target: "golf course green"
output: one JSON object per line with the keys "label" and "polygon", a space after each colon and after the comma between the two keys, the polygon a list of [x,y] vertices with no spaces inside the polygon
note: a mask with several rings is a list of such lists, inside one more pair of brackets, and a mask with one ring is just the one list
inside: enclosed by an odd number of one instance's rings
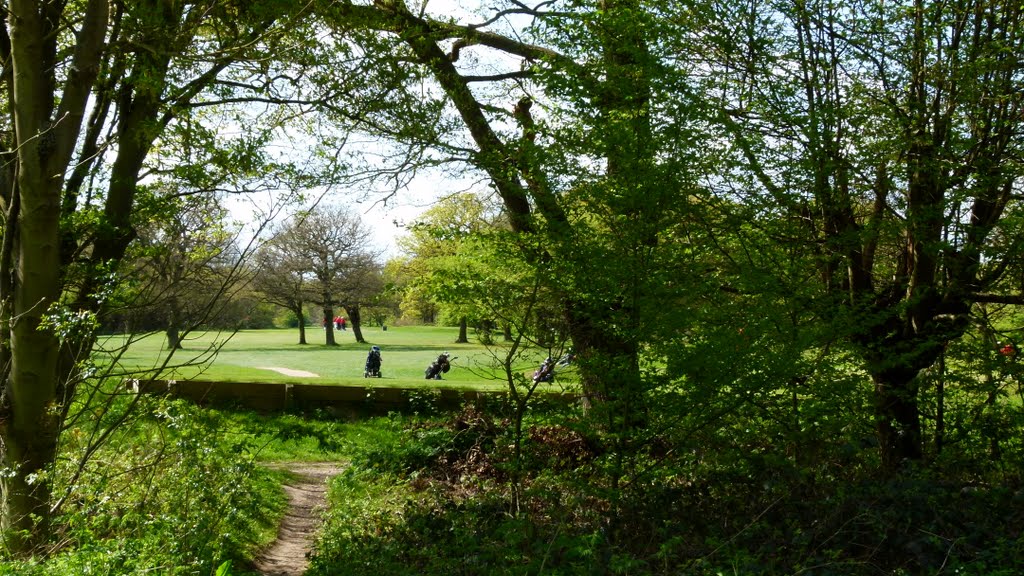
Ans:
{"label": "golf course green", "polygon": [[[425,386],[424,370],[440,354],[447,351],[453,357],[451,370],[439,381],[431,381],[430,386],[487,390],[508,389],[501,365],[509,347],[498,337],[494,345],[484,346],[471,334],[469,344],[455,344],[459,331],[456,327],[404,326],[383,328],[375,326],[362,329],[366,343],[357,343],[351,330],[335,332],[337,346],[326,346],[322,327],[311,327],[306,330],[307,344],[300,345],[298,328],[225,332],[195,332],[183,339],[183,347],[170,354],[162,333],[132,336],[112,335],[99,340],[100,357],[120,355],[117,361],[128,377],[148,379],[200,379],[208,381],[280,383],[388,387]],[[514,370],[529,377],[548,353],[544,348],[524,351],[513,363]],[[380,346],[382,355],[381,378],[364,378],[363,373],[368,351],[372,345]],[[563,376],[571,377],[573,369],[566,369]]]}

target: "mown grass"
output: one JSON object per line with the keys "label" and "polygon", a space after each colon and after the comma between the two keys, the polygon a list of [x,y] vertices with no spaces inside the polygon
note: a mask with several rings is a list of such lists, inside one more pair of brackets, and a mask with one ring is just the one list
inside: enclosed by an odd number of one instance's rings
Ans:
{"label": "mown grass", "polygon": [[[365,343],[356,343],[351,330],[336,333],[337,346],[326,346],[322,328],[316,327],[307,329],[307,345],[298,345],[298,329],[251,330],[234,333],[215,332],[193,333],[184,340],[183,347],[169,358],[164,334],[151,334],[133,340],[119,359],[120,366],[136,377],[251,382],[325,384],[383,387],[424,387],[424,369],[441,353],[447,351],[453,356],[452,369],[441,381],[431,381],[431,387],[471,388],[485,390],[503,390],[508,387],[498,357],[505,354],[505,347],[500,341],[488,348],[471,337],[469,344],[456,344],[457,328],[447,327],[417,326],[413,327],[391,327],[386,331],[376,327],[363,328]],[[382,348],[382,379],[365,379],[363,373],[367,354],[372,344]],[[530,350],[515,365],[515,370],[530,375],[548,351]],[[116,335],[101,339],[99,347],[108,353],[119,351],[128,341],[128,337]],[[315,377],[299,377],[280,373],[270,368],[282,368],[313,373]]]}

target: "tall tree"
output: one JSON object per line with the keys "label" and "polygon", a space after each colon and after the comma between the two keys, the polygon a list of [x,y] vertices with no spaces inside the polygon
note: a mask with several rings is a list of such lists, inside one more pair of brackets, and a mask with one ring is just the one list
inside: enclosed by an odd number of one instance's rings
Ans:
{"label": "tall tree", "polygon": [[[77,384],[84,375],[77,372],[76,361],[89,352],[92,332],[60,326],[68,317],[93,321],[109,302],[105,299],[128,247],[136,235],[131,218],[140,201],[138,190],[147,162],[166,130],[179,122],[232,65],[265,46],[259,39],[288,29],[273,26],[294,7],[288,2],[258,2],[241,5],[228,1],[168,2],[154,0],[126,3],[91,0],[80,2],[6,1],[7,17],[0,39],[4,65],[0,95],[5,138],[0,145],[4,173],[0,181],[0,206],[3,216],[3,240],[0,255],[0,400],[0,437],[4,470],[2,482],[2,527],[8,548],[17,553],[29,552],[49,531],[51,486],[45,469],[53,460],[61,427]],[[238,76],[252,78],[259,68],[238,69]],[[223,84],[220,95],[231,93],[231,84]]]}
{"label": "tall tree", "polygon": [[374,281],[375,273],[379,268],[371,245],[372,231],[364,225],[358,215],[340,206],[317,206],[293,217],[276,241],[282,256],[292,263],[295,269],[310,279],[306,284],[308,299],[321,305],[326,342],[330,346],[337,345],[333,320],[339,307],[347,311],[357,342],[364,342],[360,327],[359,306],[377,286]]}
{"label": "tall tree", "polygon": [[[669,138],[665,119],[655,115],[651,105],[653,91],[669,89],[664,77],[670,69],[660,66],[648,47],[658,31],[654,15],[671,8],[629,0],[599,2],[555,2],[531,8],[519,3],[488,6],[490,17],[480,23],[462,24],[412,11],[400,0],[365,6],[339,2],[324,17],[374,51],[416,61],[418,68],[378,66],[363,77],[369,91],[382,92],[401,109],[425,100],[419,87],[425,74],[438,85],[421,109],[434,116],[430,129],[418,129],[399,115],[372,114],[344,118],[360,128],[439,151],[423,162],[459,161],[485,174],[500,200],[521,255],[540,267],[552,267],[558,271],[544,276],[555,284],[578,353],[586,398],[617,406],[606,415],[613,429],[642,420],[644,387],[639,368],[639,349],[654,307],[642,303],[653,295],[660,229],[686,206],[683,178],[661,168],[658,153]],[[517,64],[504,71],[476,71],[466,54],[481,52]],[[687,118],[678,116],[670,123],[677,136],[686,132]],[[514,23],[528,19],[536,25],[515,29]]]}
{"label": "tall tree", "polygon": [[306,333],[305,310],[308,294],[307,284],[309,280],[304,274],[304,268],[296,255],[290,253],[287,236],[278,235],[261,246],[256,255],[256,267],[252,287],[268,301],[291,312],[297,319],[300,346],[307,344]]}
{"label": "tall tree", "polygon": [[[432,301],[440,305],[447,303],[455,309],[446,315],[458,319],[460,331],[456,342],[467,342],[468,315],[473,314],[472,302],[467,299],[460,302],[458,296],[446,291],[451,298],[438,297],[447,281],[445,259],[453,256],[459,252],[461,243],[468,238],[496,225],[496,215],[489,215],[487,205],[476,195],[469,193],[458,193],[443,199],[422,214],[409,229],[409,234],[399,239],[398,245],[411,259],[405,263],[407,268],[415,278],[407,287],[407,294],[414,298],[433,294]],[[475,321],[489,320],[485,315],[474,314]]]}
{"label": "tall tree", "polygon": [[1019,243],[1019,235],[1003,235],[1020,185],[1019,155],[1024,142],[1016,125],[1024,98],[1019,59],[1009,56],[1024,49],[1024,13],[1016,3],[910,1],[893,4],[810,2],[771,4],[719,5],[713,26],[714,50],[718,100],[714,116],[733,143],[744,168],[776,207],[775,216],[802,223],[799,235],[816,260],[823,291],[817,301],[823,317],[835,319],[833,329],[855,346],[874,385],[875,420],[884,463],[889,470],[924,455],[919,374],[937,361],[948,343],[964,335],[974,303],[990,301],[1021,302],[1021,293],[995,292],[1010,263],[1002,245]]}
{"label": "tall tree", "polygon": [[186,333],[209,319],[218,301],[243,279],[235,273],[239,252],[233,249],[234,233],[225,226],[226,210],[218,205],[216,198],[203,194],[179,196],[157,191],[153,207],[157,211],[145,214],[148,221],[135,223],[138,238],[126,255],[138,268],[132,279],[143,287],[139,295],[144,300],[136,304],[136,312],[150,317],[151,323],[164,327],[168,349],[179,348]]}

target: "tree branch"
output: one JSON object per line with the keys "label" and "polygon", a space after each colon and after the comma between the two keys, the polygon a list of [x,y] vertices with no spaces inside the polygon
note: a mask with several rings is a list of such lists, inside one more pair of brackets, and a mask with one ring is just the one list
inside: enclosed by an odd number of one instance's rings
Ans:
{"label": "tree branch", "polygon": [[468,83],[477,82],[489,82],[513,79],[522,79],[534,76],[533,72],[529,70],[525,70],[521,71],[511,72],[491,75],[467,75],[463,76],[463,80]]}
{"label": "tree branch", "polygon": [[1024,294],[1004,294],[982,293],[973,293],[968,296],[969,300],[975,303],[989,303],[996,304],[1019,305],[1024,305]]}

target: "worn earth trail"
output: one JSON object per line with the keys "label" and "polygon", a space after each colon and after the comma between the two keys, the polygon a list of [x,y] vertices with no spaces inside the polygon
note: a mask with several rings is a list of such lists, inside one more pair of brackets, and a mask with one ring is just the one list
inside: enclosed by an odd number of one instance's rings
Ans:
{"label": "worn earth trail", "polygon": [[288,507],[280,525],[277,538],[255,561],[253,569],[266,576],[301,576],[308,568],[308,554],[311,549],[313,538],[321,520],[321,515],[325,506],[328,480],[343,469],[343,464],[331,462],[319,463],[303,463],[275,464],[274,468],[286,470],[295,476],[285,484],[284,489],[288,498]]}

